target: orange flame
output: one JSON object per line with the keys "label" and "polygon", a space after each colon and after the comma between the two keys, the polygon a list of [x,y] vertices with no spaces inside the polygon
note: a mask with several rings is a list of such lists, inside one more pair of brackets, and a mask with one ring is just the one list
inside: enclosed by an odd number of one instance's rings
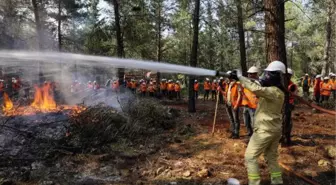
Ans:
{"label": "orange flame", "polygon": [[40,110],[41,111],[48,111],[56,109],[56,102],[55,102],[51,91],[51,87],[49,83],[45,83],[41,88],[37,86],[35,86],[35,91],[34,100],[32,104],[30,105],[33,107]]}
{"label": "orange flame", "polygon": [[3,110],[5,112],[9,111],[13,108],[13,104],[7,93],[4,93],[3,96],[4,101]]}
{"label": "orange flame", "polygon": [[79,114],[81,112],[87,108],[83,106],[77,106],[65,105],[57,106],[57,105],[53,97],[52,85],[50,83],[46,83],[41,87],[35,85],[35,91],[33,103],[29,106],[16,107],[14,111],[13,106],[13,104],[7,93],[3,93],[3,109],[4,115],[8,116],[21,115],[33,115],[37,113],[38,112],[42,112],[44,113],[56,111],[61,110],[59,111],[65,110],[69,110],[72,112],[69,112],[71,116],[75,116]]}

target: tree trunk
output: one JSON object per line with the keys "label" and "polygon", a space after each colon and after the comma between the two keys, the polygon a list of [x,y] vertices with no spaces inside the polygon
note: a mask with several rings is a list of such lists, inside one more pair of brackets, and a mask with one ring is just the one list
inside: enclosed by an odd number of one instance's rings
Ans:
{"label": "tree trunk", "polygon": [[[199,25],[199,18],[200,4],[200,0],[195,0],[195,7],[193,19],[193,40],[191,53],[190,58],[190,66],[196,67],[197,63],[198,53],[198,43]],[[195,79],[195,77],[194,76],[190,76],[189,81],[189,98],[188,111],[191,112],[196,112],[195,101],[195,96],[193,86]]]}
{"label": "tree trunk", "polygon": [[[285,46],[285,4],[283,0],[264,0],[264,4],[266,12],[265,13],[266,49],[267,53],[266,54],[268,63],[276,60],[281,61],[285,64],[287,70],[286,44]],[[289,118],[288,114],[290,113],[289,108],[289,94],[285,92],[285,109],[283,112],[283,129],[282,133],[283,137],[282,140],[282,144],[290,144],[290,140],[289,127]],[[285,79],[284,87],[288,87],[289,79]]]}
{"label": "tree trunk", "polygon": [[[124,49],[123,40],[121,32],[120,19],[119,7],[119,3],[118,0],[112,0],[114,6],[115,22],[116,29],[117,45],[117,55],[119,58],[123,58],[124,56]],[[124,75],[124,70],[123,68],[119,68],[118,71],[118,76],[120,85],[121,84],[123,83]]]}
{"label": "tree trunk", "polygon": [[[161,32],[162,28],[161,13],[162,9],[162,2],[160,1],[159,3],[157,19],[158,30],[157,31],[157,61],[160,62],[162,61],[162,36]],[[160,76],[161,78],[160,72],[157,72],[157,77],[156,82],[157,80],[157,85],[159,88],[160,84]]]}
{"label": "tree trunk", "polygon": [[327,4],[328,8],[328,12],[326,26],[326,39],[324,51],[323,62],[322,72],[322,76],[326,76],[328,74],[329,70],[330,51],[331,49],[331,38],[332,26],[331,21],[333,12],[332,11],[332,3],[330,0]]}
{"label": "tree trunk", "polygon": [[58,49],[60,53],[62,50],[62,42],[61,27],[62,22],[61,19],[62,15],[61,4],[61,0],[58,0]]}
{"label": "tree trunk", "polygon": [[237,0],[237,5],[236,3],[238,14],[238,31],[239,35],[240,53],[240,59],[241,69],[243,73],[244,76],[247,76],[246,56],[245,38],[243,23],[243,16],[241,4],[241,0]]}
{"label": "tree trunk", "polygon": [[[36,35],[38,46],[38,50],[40,50],[44,49],[43,44],[43,39],[41,23],[39,15],[38,4],[36,0],[32,0],[33,11],[34,13],[35,21],[36,31]],[[42,83],[44,82],[43,73],[42,74],[41,64],[42,63],[38,62],[38,68],[39,82]]]}
{"label": "tree trunk", "polygon": [[266,44],[267,58],[268,63],[269,63],[275,60],[278,60],[282,62],[287,66],[286,52],[285,37],[285,28],[284,1],[282,0],[264,0],[265,8],[266,12],[265,13]]}

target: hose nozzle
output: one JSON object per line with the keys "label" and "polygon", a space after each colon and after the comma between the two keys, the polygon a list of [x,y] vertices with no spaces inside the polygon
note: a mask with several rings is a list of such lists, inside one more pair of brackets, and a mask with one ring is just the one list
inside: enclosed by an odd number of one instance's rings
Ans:
{"label": "hose nozzle", "polygon": [[220,71],[216,71],[216,76],[229,77],[229,76],[230,75],[225,72]]}

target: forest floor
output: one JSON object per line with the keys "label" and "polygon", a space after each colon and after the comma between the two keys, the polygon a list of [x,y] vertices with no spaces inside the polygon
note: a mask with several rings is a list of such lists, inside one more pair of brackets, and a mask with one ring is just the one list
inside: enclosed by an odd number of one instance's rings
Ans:
{"label": "forest floor", "polygon": [[[66,154],[62,157],[50,162],[34,162],[31,166],[36,171],[30,171],[27,180],[9,181],[15,184],[38,184],[42,185],[71,184],[91,185],[102,184],[208,184],[226,184],[227,178],[237,178],[242,185],[247,185],[247,174],[244,162],[244,154],[248,141],[246,129],[241,118],[241,128],[240,139],[229,139],[229,123],[223,106],[219,106],[215,134],[211,135],[215,103],[211,101],[198,100],[197,105],[197,113],[187,113],[187,103],[167,102],[168,106],[179,112],[178,124],[175,128],[148,138],[142,138],[141,142],[130,143],[126,141],[112,144],[113,152],[94,154],[90,153],[74,154]],[[335,171],[336,139],[335,116],[322,113],[313,113],[311,108],[301,105],[297,105],[293,115],[294,126],[293,131],[293,145],[289,147],[279,147],[279,162],[292,170],[322,185],[335,184]],[[309,184],[295,176],[290,172],[284,170],[284,185],[299,185]],[[270,184],[266,164],[261,156],[260,165],[264,185]],[[2,180],[7,180],[4,176]]]}
{"label": "forest floor", "polygon": [[[244,163],[244,154],[248,141],[243,122],[241,125],[241,139],[237,140],[229,139],[229,123],[223,107],[219,107],[215,136],[211,134],[214,112],[214,103],[209,101],[206,102],[200,101],[197,104],[197,114],[190,114],[186,112],[187,105],[171,105],[181,110],[183,117],[183,123],[191,127],[194,133],[185,137],[180,138],[179,142],[166,145],[155,154],[147,158],[146,162],[139,167],[145,175],[135,179],[146,184],[176,184],[224,184],[228,178],[235,178],[239,180],[241,184],[247,184],[247,175]],[[313,114],[311,108],[299,104],[293,114],[294,127],[293,130],[293,146],[283,148],[279,146],[280,155],[279,162],[308,178],[324,185],[331,184],[335,184],[335,140],[336,134],[335,123],[335,116],[319,113]],[[285,184],[308,184],[303,181],[294,177],[292,173],[284,173]],[[262,175],[264,180],[263,184],[269,184],[269,178],[265,161],[261,158],[260,163]]]}

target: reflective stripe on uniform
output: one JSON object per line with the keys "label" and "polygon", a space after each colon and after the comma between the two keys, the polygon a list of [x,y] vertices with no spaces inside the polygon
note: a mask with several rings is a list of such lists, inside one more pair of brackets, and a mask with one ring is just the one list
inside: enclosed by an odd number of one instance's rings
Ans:
{"label": "reflective stripe on uniform", "polygon": [[280,172],[273,172],[272,174],[271,172],[271,177],[281,177],[282,175],[282,173]]}
{"label": "reflective stripe on uniform", "polygon": [[259,174],[248,174],[248,179],[254,180],[259,179],[261,178]]}

